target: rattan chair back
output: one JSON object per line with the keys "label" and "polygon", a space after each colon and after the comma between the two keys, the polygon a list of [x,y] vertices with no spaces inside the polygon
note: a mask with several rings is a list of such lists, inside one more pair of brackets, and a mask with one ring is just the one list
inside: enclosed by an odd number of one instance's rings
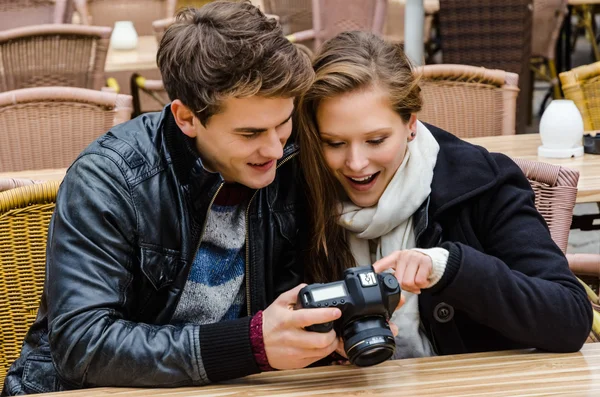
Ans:
{"label": "rattan chair back", "polygon": [[415,75],[419,78],[423,102],[422,110],[417,114],[420,120],[435,125],[452,133],[462,138],[469,138],[481,136],[509,135],[515,133],[515,123],[518,88],[518,75],[502,71],[464,65],[427,65],[416,69]]}
{"label": "rattan chair back", "polygon": [[535,193],[535,206],[548,224],[552,238],[562,251],[566,253],[571,222],[577,194],[577,185],[579,177],[579,171],[547,163],[515,158],[515,162],[522,170],[529,181]]}
{"label": "rattan chair back", "polygon": [[568,71],[559,74],[565,98],[573,100],[580,112],[584,122],[584,129],[588,131],[600,129],[600,62],[596,62],[592,64],[580,66]]}
{"label": "rattan chair back", "polygon": [[367,31],[382,35],[386,18],[387,6],[387,0],[312,0],[313,29],[315,33],[315,48],[318,48],[325,41],[344,31],[350,31],[354,30]]}
{"label": "rattan chair back", "polygon": [[62,24],[29,26],[0,32],[0,92],[24,88],[46,86],[66,86],[99,89],[104,85],[104,69],[110,34],[112,29],[108,27],[96,27]]}
{"label": "rattan chair back", "polygon": [[43,291],[45,272],[46,243],[49,224],[55,205],[59,182],[31,185],[0,192],[0,299],[2,306],[0,313],[0,384],[2,384],[9,366],[19,356],[24,337],[36,317],[39,301]]}
{"label": "rattan chair back", "polygon": [[72,15],[73,8],[68,6],[69,0],[2,0],[0,3],[0,30],[6,30],[29,25],[70,23]]}
{"label": "rattan chair back", "polygon": [[132,21],[138,35],[153,35],[152,22],[156,20],[172,17],[175,14],[176,0],[130,0],[126,1],[118,0],[75,0],[76,8],[78,12],[81,16],[81,20],[84,25],[107,26],[113,27],[115,22],[125,20]]}
{"label": "rattan chair back", "polygon": [[533,0],[533,26],[535,27],[532,31],[531,53],[533,57],[542,57],[548,60],[554,60],[555,56],[557,42],[561,28],[568,11],[567,6],[568,0]]}
{"label": "rattan chair back", "polygon": [[517,133],[524,133],[530,114],[531,106],[529,102],[530,82],[530,70],[533,0],[440,0],[439,23],[441,38],[442,59],[444,64],[462,64],[502,70],[518,74],[520,93],[518,100],[516,124]]}
{"label": "rattan chair back", "polygon": [[68,87],[40,87],[0,93],[0,172],[6,172],[37,169],[62,168],[69,166],[81,151],[102,134],[109,130],[112,126],[130,119],[132,108],[132,96],[85,89]]}
{"label": "rattan chair back", "polygon": [[300,31],[308,30],[313,27],[313,19],[312,0],[263,0],[264,10],[267,13],[279,16],[279,19],[285,35]]}

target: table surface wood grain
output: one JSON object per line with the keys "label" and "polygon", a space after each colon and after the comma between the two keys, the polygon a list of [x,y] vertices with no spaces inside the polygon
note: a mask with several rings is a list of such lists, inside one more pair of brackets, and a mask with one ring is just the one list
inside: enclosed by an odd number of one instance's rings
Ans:
{"label": "table surface wood grain", "polygon": [[541,144],[541,140],[539,134],[525,134],[521,135],[512,135],[464,139],[469,142],[483,147],[492,152],[499,152],[514,158],[520,158],[548,163],[562,166],[578,170],[580,174],[578,185],[577,203],[594,202],[600,202],[600,155],[589,154],[585,154],[581,157],[560,159],[541,157],[537,156],[537,149]]}
{"label": "table surface wood grain", "polygon": [[123,397],[162,396],[190,397],[195,396],[274,396],[297,397],[310,395],[329,396],[417,396],[439,397],[460,396],[545,396],[552,395],[584,397],[600,395],[600,343],[585,345],[580,352],[564,354],[546,353],[528,350],[482,353],[390,361],[373,367],[359,368],[352,366],[334,366],[295,370],[268,372],[218,384],[189,388],[161,389],[102,388],[47,394],[46,397],[99,397],[104,396]]}

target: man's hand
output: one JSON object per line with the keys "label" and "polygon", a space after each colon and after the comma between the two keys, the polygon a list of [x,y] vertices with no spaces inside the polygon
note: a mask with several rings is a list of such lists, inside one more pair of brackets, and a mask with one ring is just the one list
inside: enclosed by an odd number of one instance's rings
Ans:
{"label": "man's hand", "polygon": [[396,251],[373,264],[374,269],[378,274],[388,269],[393,269],[396,277],[403,291],[411,292],[416,294],[420,293],[421,289],[429,287],[430,283],[429,278],[433,268],[433,264],[429,256],[417,251],[409,250],[404,250],[400,251]]}
{"label": "man's hand", "polygon": [[327,333],[320,333],[303,330],[308,326],[333,321],[341,317],[341,311],[335,308],[300,309],[294,310],[299,291],[307,284],[302,284],[282,294],[268,307],[263,311],[263,339],[266,353],[270,366],[277,369],[293,369],[302,368],[332,353],[339,344],[334,330]]}

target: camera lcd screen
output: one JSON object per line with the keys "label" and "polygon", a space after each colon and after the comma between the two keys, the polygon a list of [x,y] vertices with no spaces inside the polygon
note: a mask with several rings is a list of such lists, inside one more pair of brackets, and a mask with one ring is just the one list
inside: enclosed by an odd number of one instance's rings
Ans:
{"label": "camera lcd screen", "polygon": [[344,284],[336,284],[338,285],[328,286],[323,288],[315,289],[311,291],[314,301],[321,301],[344,297],[347,295],[345,289]]}

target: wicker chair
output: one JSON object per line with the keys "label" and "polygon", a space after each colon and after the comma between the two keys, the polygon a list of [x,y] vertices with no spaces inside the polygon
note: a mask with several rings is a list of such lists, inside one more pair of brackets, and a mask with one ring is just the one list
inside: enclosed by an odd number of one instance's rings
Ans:
{"label": "wicker chair", "polygon": [[278,15],[285,35],[295,32],[307,31],[313,28],[313,12],[311,0],[263,0],[264,10],[266,13]]}
{"label": "wicker chair", "polygon": [[171,17],[175,14],[176,0],[132,0],[128,1],[116,0],[74,0],[77,12],[81,15],[81,22],[85,25],[108,26],[114,26],[116,21],[127,20],[133,21],[136,31],[140,35],[152,35],[152,21]]}
{"label": "wicker chair", "polygon": [[502,70],[518,74],[520,93],[517,106],[516,127],[517,133],[523,133],[530,117],[531,104],[528,103],[531,77],[530,67],[533,0],[440,0],[439,23],[443,63],[470,65]]}
{"label": "wicker chair", "polygon": [[158,20],[152,22],[152,29],[158,43],[160,44],[160,43],[165,32],[169,26],[175,22],[175,18],[173,17],[169,17],[171,18],[167,18]]}
{"label": "wicker chair", "polygon": [[45,275],[45,253],[48,228],[54,208],[59,182],[51,182],[12,189],[0,193],[0,299],[2,306],[0,313],[0,384],[2,384],[8,367],[19,356],[24,336],[36,317],[40,297],[42,293]]}
{"label": "wicker chair", "polygon": [[498,70],[492,70],[479,67],[460,65],[427,65],[416,69],[415,75],[421,78],[420,83],[423,100],[423,107],[418,116],[420,120],[433,124],[450,132],[462,138],[469,138],[481,136],[508,135],[515,133],[515,120],[518,89],[518,75]]}
{"label": "wicker chair", "polygon": [[24,88],[44,86],[69,86],[96,89],[100,89],[104,84],[104,67],[112,28],[106,27],[96,27],[61,24],[51,24],[24,27],[0,32],[0,92]]}
{"label": "wicker chair", "polygon": [[24,26],[55,23],[57,24],[70,22],[72,15],[72,8],[67,6],[70,0],[4,0],[0,2],[0,30],[6,30]]}
{"label": "wicker chair", "polygon": [[387,0],[312,0],[312,5],[313,25],[312,29],[293,33],[287,36],[290,41],[295,42],[303,42],[309,40],[314,39],[314,48],[318,48],[323,42],[341,32],[351,30],[360,30],[369,31],[377,34],[382,35],[386,18],[387,6]]}
{"label": "wicker chair", "polygon": [[[537,76],[551,83],[553,88],[553,94],[554,98],[560,98],[561,96],[555,60],[556,47],[561,28],[568,12],[567,5],[568,0],[534,0],[533,21],[532,40],[531,49],[532,61],[532,67]],[[547,68],[547,73],[539,67],[544,64]]]}
{"label": "wicker chair", "polygon": [[168,95],[165,90],[162,80],[157,80],[147,79],[137,73],[132,75],[130,82],[131,93],[133,100],[133,112],[132,116],[136,117],[141,114],[150,111],[156,111],[160,109],[170,102]]}
{"label": "wicker chair", "polygon": [[78,88],[66,87],[39,87],[0,93],[0,161],[0,172],[56,168],[63,168],[69,166],[79,153],[96,138],[107,131],[114,125],[130,119],[132,100],[130,96]]}
{"label": "wicker chair", "polygon": [[588,131],[600,129],[600,62],[596,62],[592,64],[580,66],[566,72],[560,73],[560,78],[565,98],[573,100],[581,113],[584,123],[584,129]]}
{"label": "wicker chair", "polygon": [[[547,223],[552,237],[562,251],[566,253],[573,210],[576,201],[579,172],[565,167],[523,159],[513,159],[528,179],[535,193],[535,203],[536,207]],[[600,279],[600,255],[567,255],[571,270],[579,276],[593,276]],[[600,302],[597,295],[588,287],[584,284],[591,302],[594,309],[600,313]],[[592,332],[588,340],[597,342],[600,337]],[[597,324],[599,317],[594,320]]]}

